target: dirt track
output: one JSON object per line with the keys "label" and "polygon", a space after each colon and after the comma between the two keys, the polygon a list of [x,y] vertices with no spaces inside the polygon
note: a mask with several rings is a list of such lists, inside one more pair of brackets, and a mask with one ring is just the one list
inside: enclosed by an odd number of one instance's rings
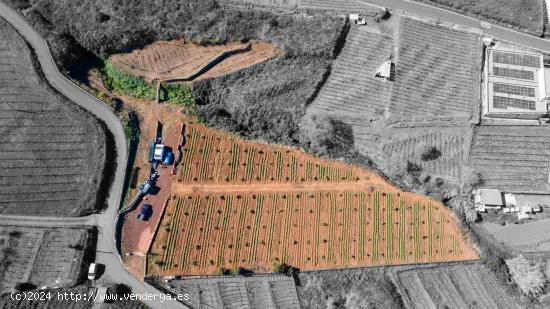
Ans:
{"label": "dirt track", "polygon": [[242,184],[190,184],[172,183],[172,194],[179,195],[197,193],[222,193],[227,194],[240,192],[245,193],[270,192],[270,193],[285,192],[311,192],[328,191],[332,192],[357,191],[373,191],[375,188],[387,190],[387,186],[382,183],[375,183],[371,180],[361,180],[356,182],[344,183],[313,182],[307,183],[264,183]]}

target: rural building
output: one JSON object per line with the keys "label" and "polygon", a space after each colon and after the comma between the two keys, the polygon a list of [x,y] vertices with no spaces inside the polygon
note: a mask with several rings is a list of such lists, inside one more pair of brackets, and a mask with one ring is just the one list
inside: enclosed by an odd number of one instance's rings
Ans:
{"label": "rural building", "polygon": [[501,191],[494,189],[478,189],[473,191],[476,210],[480,212],[484,212],[490,209],[501,209],[504,205],[505,207],[503,195]]}
{"label": "rural building", "polygon": [[540,118],[547,114],[550,92],[549,77],[546,76],[548,72],[544,67],[542,54],[518,48],[512,45],[499,43],[486,49],[484,114],[490,117],[536,119]]}
{"label": "rural building", "polygon": [[391,59],[387,59],[389,60],[384,61],[377,70],[374,75],[375,77],[387,80],[391,80],[392,63]]}
{"label": "rural building", "polygon": [[349,14],[349,19],[352,24],[359,25],[366,25],[366,23],[365,19],[359,16],[359,14]]}

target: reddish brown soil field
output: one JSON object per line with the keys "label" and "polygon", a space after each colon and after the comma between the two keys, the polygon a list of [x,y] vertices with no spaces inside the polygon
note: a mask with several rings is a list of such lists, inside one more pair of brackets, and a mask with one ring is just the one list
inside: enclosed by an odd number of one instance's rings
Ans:
{"label": "reddish brown soil field", "polygon": [[[176,40],[172,41],[159,41],[127,54],[120,54],[114,55],[109,58],[116,67],[128,74],[144,77],[146,81],[160,80],[186,77],[224,51],[229,51],[246,47],[245,43],[233,43],[205,46],[187,42],[183,40]],[[236,54],[229,57],[218,64],[201,76],[197,80],[218,76],[239,70],[244,68],[279,56],[281,52],[272,44],[263,42],[252,42],[250,51]]]}
{"label": "reddish brown soil field", "polygon": [[148,273],[158,275],[190,274],[195,275],[215,274],[220,268],[241,267],[258,272],[270,272],[274,263],[285,263],[304,270],[352,267],[376,265],[465,260],[475,259],[479,256],[462,234],[451,212],[441,204],[422,196],[398,191],[388,186],[388,191],[313,192],[309,190],[298,192],[285,192],[275,189],[272,193],[212,194],[186,194],[174,198],[168,208],[149,256]]}
{"label": "reddish brown soil field", "polygon": [[183,150],[184,157],[178,173],[178,181],[196,183],[206,182],[211,183],[249,183],[286,182],[299,183],[323,181],[328,182],[351,182],[360,180],[361,178],[378,177],[373,173],[369,173],[347,164],[319,159],[298,150],[259,143],[252,143],[206,127],[198,124],[191,124],[186,126],[186,134],[187,142]]}

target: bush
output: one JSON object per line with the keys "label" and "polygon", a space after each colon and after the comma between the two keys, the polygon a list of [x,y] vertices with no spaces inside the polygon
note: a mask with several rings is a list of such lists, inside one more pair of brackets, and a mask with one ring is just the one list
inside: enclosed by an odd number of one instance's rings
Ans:
{"label": "bush", "polygon": [[275,262],[273,265],[273,269],[272,269],[274,273],[283,274],[293,274],[297,272],[298,270],[295,268],[285,263],[281,263]]}
{"label": "bush", "polygon": [[176,104],[183,105],[189,107],[193,107],[195,102],[194,101],[192,90],[190,86],[186,84],[166,84],[162,86],[160,98],[163,101],[168,101]]}
{"label": "bush", "polygon": [[15,286],[15,290],[20,291],[18,292],[23,292],[33,290],[37,288],[37,286],[36,285],[29,282],[20,282],[22,283],[17,283]]}
{"label": "bush", "polygon": [[532,261],[528,260],[522,255],[515,258],[506,260],[506,264],[509,269],[511,277],[523,294],[534,297],[538,295],[543,291],[546,281],[541,265]]}
{"label": "bush", "polygon": [[243,275],[244,273],[244,269],[240,267],[236,267],[238,268],[233,268],[230,270],[229,271],[229,275]]}
{"label": "bush", "polygon": [[131,288],[127,285],[126,284],[118,283],[119,284],[114,284],[111,288],[113,293],[120,297],[123,297],[124,295],[128,295],[132,293],[132,292]]}
{"label": "bush", "polygon": [[101,75],[104,84],[109,90],[126,94],[139,98],[148,99],[155,99],[156,95],[156,89],[147,83],[143,78],[134,76],[124,73],[118,69],[108,60],[104,60],[99,71]]}
{"label": "bush", "polygon": [[435,160],[441,157],[441,153],[437,148],[432,146],[425,149],[421,155],[421,160],[424,161],[430,161]]}

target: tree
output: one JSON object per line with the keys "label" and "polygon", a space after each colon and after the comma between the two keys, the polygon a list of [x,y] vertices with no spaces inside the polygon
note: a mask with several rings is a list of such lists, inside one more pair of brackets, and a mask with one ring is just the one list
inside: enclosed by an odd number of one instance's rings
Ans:
{"label": "tree", "polygon": [[293,274],[299,270],[285,263],[280,263],[276,262],[274,263],[273,264],[273,269],[272,269],[274,273],[283,274]]}
{"label": "tree", "polygon": [[128,285],[120,283],[112,285],[112,289],[113,293],[120,297],[125,296],[123,295],[128,295],[132,293],[131,287],[128,286]]}
{"label": "tree", "polygon": [[528,260],[522,255],[512,259],[506,260],[506,263],[509,269],[510,274],[513,280],[523,294],[534,297],[538,295],[543,291],[546,281],[541,265],[532,261]]}
{"label": "tree", "polygon": [[440,151],[435,147],[432,146],[425,149],[421,155],[421,160],[424,161],[430,161],[438,159],[440,156],[441,158],[441,151]]}

